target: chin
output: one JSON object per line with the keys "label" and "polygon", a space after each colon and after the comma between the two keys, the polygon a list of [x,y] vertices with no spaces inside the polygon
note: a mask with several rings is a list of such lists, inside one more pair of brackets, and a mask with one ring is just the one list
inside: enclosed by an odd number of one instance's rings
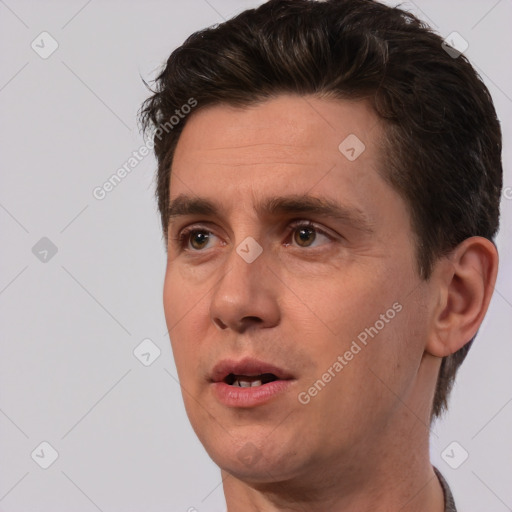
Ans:
{"label": "chin", "polygon": [[253,442],[249,440],[240,443],[230,437],[225,446],[204,446],[211,458],[220,468],[238,479],[251,483],[269,483],[288,480],[298,475],[305,464],[290,454],[297,455],[298,451],[286,446],[284,442],[277,444],[270,444],[268,440],[261,442]]}
{"label": "chin", "polygon": [[299,473],[289,467],[285,468],[278,464],[265,461],[258,462],[252,466],[248,466],[238,461],[230,460],[223,466],[219,465],[220,469],[228,473],[234,477],[249,484],[260,485],[269,484],[291,480]]}

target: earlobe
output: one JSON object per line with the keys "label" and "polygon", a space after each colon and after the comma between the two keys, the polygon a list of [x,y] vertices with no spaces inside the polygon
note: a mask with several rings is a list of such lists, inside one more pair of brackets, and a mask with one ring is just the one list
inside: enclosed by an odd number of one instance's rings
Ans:
{"label": "earlobe", "polygon": [[433,283],[437,288],[437,304],[434,310],[431,333],[426,348],[427,352],[437,357],[444,357],[456,352],[473,338],[481,324],[487,311],[496,281],[498,266],[498,253],[495,245],[490,241],[482,237],[472,237],[465,240],[460,244],[448,255],[440,259],[434,268]]}

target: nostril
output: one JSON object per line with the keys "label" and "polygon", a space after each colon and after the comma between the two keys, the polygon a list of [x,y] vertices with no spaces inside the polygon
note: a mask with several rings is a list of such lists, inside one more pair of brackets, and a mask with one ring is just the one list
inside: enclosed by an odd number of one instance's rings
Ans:
{"label": "nostril", "polygon": [[219,328],[223,330],[227,328],[228,326],[218,318],[214,318],[214,322]]}
{"label": "nostril", "polygon": [[257,316],[245,316],[242,320],[242,322],[249,323],[261,323],[263,322],[262,318],[261,318]]}
{"label": "nostril", "polygon": [[257,316],[245,316],[235,323],[235,321],[229,324],[224,323],[219,317],[213,318],[213,322],[222,330],[226,329],[230,326],[238,332],[242,333],[253,326],[263,323],[263,319]]}

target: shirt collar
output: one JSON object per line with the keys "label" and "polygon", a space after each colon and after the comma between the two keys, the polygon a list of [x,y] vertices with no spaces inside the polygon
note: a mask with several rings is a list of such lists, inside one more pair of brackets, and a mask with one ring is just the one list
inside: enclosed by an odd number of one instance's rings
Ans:
{"label": "shirt collar", "polygon": [[442,475],[437,468],[433,467],[435,473],[442,487],[444,496],[445,504],[445,512],[457,512],[455,505],[454,499],[452,493],[448,484]]}

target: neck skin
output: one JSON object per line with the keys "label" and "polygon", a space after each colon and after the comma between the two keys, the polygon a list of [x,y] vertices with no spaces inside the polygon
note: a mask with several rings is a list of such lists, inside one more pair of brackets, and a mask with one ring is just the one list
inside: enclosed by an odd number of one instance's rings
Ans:
{"label": "neck skin", "polygon": [[325,460],[316,466],[310,466],[304,471],[298,471],[296,477],[279,482],[251,483],[239,479],[223,470],[222,475],[228,512],[368,512],[441,512],[445,511],[443,490],[429,460],[430,408],[432,396],[425,396],[424,379],[438,363],[434,360],[423,360],[418,376],[417,385],[406,402],[398,406],[399,411],[390,425],[377,439],[367,440],[362,447],[354,447],[344,458],[335,453],[331,460]]}

